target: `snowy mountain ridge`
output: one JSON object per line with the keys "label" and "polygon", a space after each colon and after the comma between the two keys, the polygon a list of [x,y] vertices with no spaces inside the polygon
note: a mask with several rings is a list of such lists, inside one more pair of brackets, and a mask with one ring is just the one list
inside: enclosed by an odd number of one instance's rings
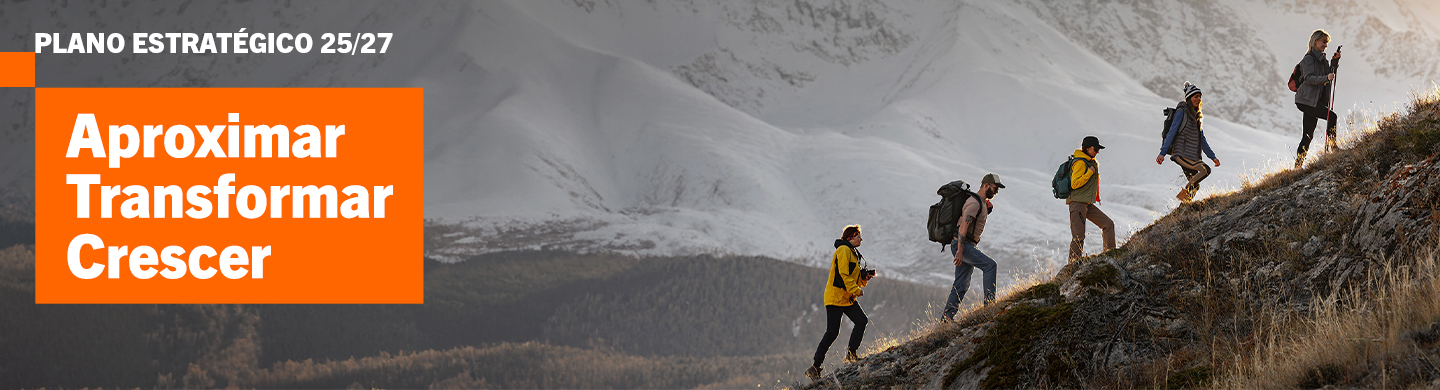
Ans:
{"label": "snowy mountain ridge", "polygon": [[[813,264],[823,263],[836,229],[852,222],[866,225],[868,257],[894,276],[939,284],[950,278],[937,245],[924,240],[921,226],[936,187],[952,179],[976,181],[987,172],[1000,173],[1010,187],[996,198],[997,212],[982,246],[1013,273],[1060,264],[1069,233],[1063,204],[1048,197],[1048,177],[1085,135],[1099,135],[1109,148],[1101,155],[1103,208],[1117,223],[1122,237],[1172,207],[1181,177],[1173,165],[1154,166],[1159,109],[1173,104],[1185,79],[1207,89],[1208,137],[1225,163],[1205,185],[1221,190],[1237,188],[1241,171],[1286,158],[1294,147],[1299,119],[1283,88],[1284,56],[1273,48],[1304,40],[1313,27],[1329,27],[1338,38],[1361,30],[1353,49],[1405,34],[1412,39],[1397,45],[1422,50],[1435,40],[1429,27],[1383,29],[1299,13],[1279,2],[1161,3],[1154,10],[1112,3],[801,1],[725,2],[518,2],[477,7],[487,19],[527,25],[517,34],[488,23],[462,35],[491,37],[468,50],[485,70],[515,71],[520,65],[487,64],[486,55],[538,66],[531,52],[567,52],[606,64],[588,69],[561,59],[573,72],[483,78],[480,84],[513,83],[510,112],[497,108],[482,115],[478,124],[429,131],[426,135],[457,132],[480,145],[485,167],[451,155],[477,153],[466,141],[427,148],[428,213],[441,221],[462,222],[468,229],[430,255],[456,259],[467,253],[541,247],[651,254],[731,253],[765,255]],[[1376,88],[1355,88],[1356,96],[1393,94],[1436,74],[1434,56],[1379,57],[1374,66],[1355,49],[1345,63],[1359,74],[1371,71]],[[540,118],[518,105],[544,90],[571,91],[550,95],[565,102]],[[1282,36],[1240,14],[1305,26],[1299,36]],[[1405,13],[1364,17],[1402,26],[1424,21],[1402,3]],[[509,143],[481,139],[530,139],[536,153],[526,156]],[[457,189],[447,182],[479,175],[472,188]],[[498,44],[500,34],[528,42]],[[1404,75],[1376,69],[1421,69]],[[1086,247],[1099,250],[1096,231]],[[510,189],[484,185],[501,181]]]}
{"label": "snowy mountain ridge", "polygon": [[[722,254],[759,255],[823,266],[843,225],[864,224],[866,258],[888,276],[944,285],[952,277],[947,254],[926,240],[922,225],[938,186],[956,178],[976,182],[987,172],[999,173],[1006,183],[980,247],[1002,264],[1002,279],[1062,263],[1069,235],[1065,206],[1050,196],[1049,177],[1085,135],[1098,135],[1107,148],[1101,155],[1103,210],[1116,221],[1121,238],[1175,206],[1182,175],[1173,164],[1155,165],[1161,108],[1174,105],[1184,80],[1206,90],[1206,135],[1223,163],[1205,183],[1205,192],[1237,189],[1245,171],[1289,162],[1296,144],[1299,118],[1282,83],[1310,30],[1327,27],[1346,48],[1337,112],[1384,108],[1440,76],[1440,3],[1430,1],[1358,0],[1321,4],[1284,0],[1118,2],[801,0],[691,1],[546,0],[542,1],[177,4],[141,1],[93,6],[24,4],[2,10],[9,51],[27,50],[29,32],[57,26],[110,31],[226,31],[242,25],[255,30],[393,31],[393,53],[371,57],[215,55],[207,56],[44,55],[37,59],[37,85],[54,87],[420,87],[426,90],[426,217],[449,232],[427,247],[427,256],[454,261],[477,253],[538,248],[654,255]],[[18,131],[6,133],[0,182],[20,193],[33,193],[33,142]],[[1099,235],[1091,225],[1087,250],[1099,251]]]}
{"label": "snowy mountain ridge", "polygon": [[1157,95],[1178,100],[1181,91],[1173,86],[1190,79],[1221,93],[1207,95],[1206,106],[1221,117],[1264,130],[1286,134],[1299,134],[1300,124],[1291,93],[1283,87],[1291,69],[1304,54],[1309,32],[1322,27],[1332,34],[1331,54],[1338,45],[1350,45],[1349,59],[1343,60],[1337,110],[1368,108],[1370,102],[1379,102],[1385,108],[1414,90],[1429,86],[1422,83],[1440,78],[1440,30],[1435,22],[1440,15],[1434,2],[1398,1],[1354,1],[1308,2],[1288,0],[1251,0],[1220,2],[1103,3],[1087,2],[1047,2],[1030,0],[1023,3],[1070,37],[1141,81]]}

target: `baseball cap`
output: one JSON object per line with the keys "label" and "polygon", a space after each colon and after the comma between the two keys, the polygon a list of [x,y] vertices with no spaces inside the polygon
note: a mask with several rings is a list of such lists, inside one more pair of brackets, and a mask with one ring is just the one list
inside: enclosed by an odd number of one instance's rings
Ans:
{"label": "baseball cap", "polygon": [[1006,186],[1002,184],[998,175],[993,173],[988,173],[990,174],[985,175],[982,180],[982,184],[989,183],[994,183],[997,187],[1001,188],[1005,188]]}

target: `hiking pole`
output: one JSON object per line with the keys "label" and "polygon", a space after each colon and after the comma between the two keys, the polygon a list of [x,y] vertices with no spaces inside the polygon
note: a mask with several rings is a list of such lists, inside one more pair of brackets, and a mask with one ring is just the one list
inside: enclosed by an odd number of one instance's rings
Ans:
{"label": "hiking pole", "polygon": [[[1332,90],[1329,98],[1326,116],[1327,124],[1327,128],[1334,128],[1336,133],[1332,135],[1330,131],[1327,131],[1326,152],[1330,152],[1332,148],[1338,148],[1335,140],[1338,136],[1338,126],[1332,120],[1330,116],[1333,112],[1335,94],[1338,84],[1338,68],[1339,58],[1333,58],[1332,72],[1336,75],[1334,80],[1331,80],[1331,86]],[[1336,55],[1340,55],[1343,45],[1337,45]],[[1335,119],[1338,119],[1338,114]]]}

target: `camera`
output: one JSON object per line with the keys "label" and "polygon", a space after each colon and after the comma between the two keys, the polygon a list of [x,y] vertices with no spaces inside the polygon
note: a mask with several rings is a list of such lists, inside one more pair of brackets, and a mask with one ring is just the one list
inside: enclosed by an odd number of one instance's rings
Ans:
{"label": "camera", "polygon": [[873,269],[869,269],[868,267],[865,267],[860,270],[859,276],[864,280],[868,280],[874,277],[877,273],[877,271]]}

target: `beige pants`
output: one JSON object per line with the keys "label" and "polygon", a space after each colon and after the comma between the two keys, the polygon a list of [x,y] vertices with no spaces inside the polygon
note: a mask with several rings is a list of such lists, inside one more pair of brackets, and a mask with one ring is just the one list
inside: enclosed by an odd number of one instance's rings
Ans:
{"label": "beige pants", "polygon": [[1086,227],[1086,220],[1092,222],[1102,229],[1104,247],[1107,251],[1116,247],[1113,221],[1096,206],[1090,203],[1078,202],[1068,202],[1072,236],[1069,255],[1070,262],[1082,257]]}
{"label": "beige pants", "polygon": [[1172,160],[1180,166],[1188,180],[1187,184],[1184,188],[1191,192],[1191,197],[1198,190],[1200,182],[1206,178],[1211,172],[1211,168],[1202,162],[1190,160],[1180,156],[1173,156]]}

